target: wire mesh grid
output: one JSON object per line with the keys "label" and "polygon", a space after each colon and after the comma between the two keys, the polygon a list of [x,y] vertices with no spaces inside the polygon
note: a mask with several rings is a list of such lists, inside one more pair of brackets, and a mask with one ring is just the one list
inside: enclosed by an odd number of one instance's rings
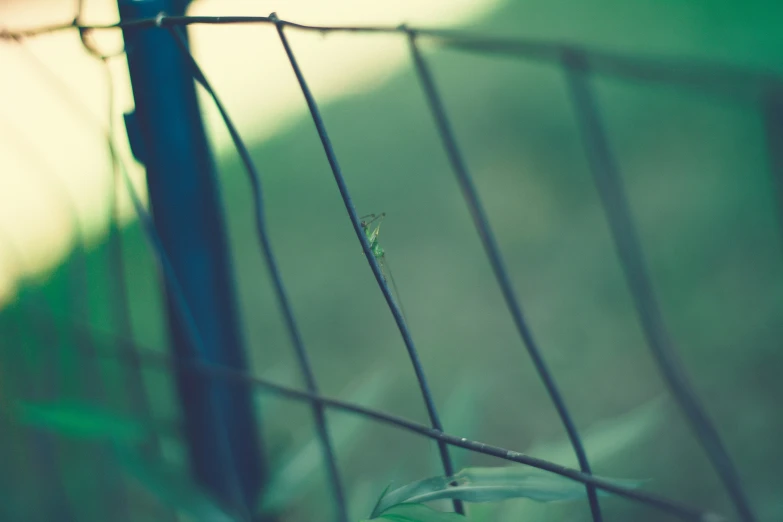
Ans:
{"label": "wire mesh grid", "polygon": [[[783,85],[777,76],[718,64],[660,58],[647,58],[590,50],[579,46],[531,40],[477,36],[454,31],[427,30],[410,27],[326,27],[297,24],[277,17],[240,17],[168,16],[162,13],[156,17],[133,20],[102,26],[83,25],[77,16],[73,23],[2,33],[3,39],[23,45],[24,39],[57,31],[78,30],[88,52],[105,64],[110,57],[102,55],[89,44],[89,32],[110,29],[167,31],[186,59],[193,79],[209,94],[221,116],[251,182],[257,237],[306,387],[306,391],[286,387],[249,374],[196,361],[154,355],[134,345],[128,320],[127,295],[119,230],[115,215],[108,243],[113,283],[119,296],[116,315],[122,327],[112,340],[123,348],[113,355],[132,367],[127,388],[137,411],[151,411],[139,376],[141,367],[158,366],[202,374],[213,380],[226,380],[311,404],[339,520],[349,520],[344,490],[324,411],[331,409],[345,411],[435,440],[445,476],[455,474],[449,447],[457,447],[545,470],[585,484],[593,521],[603,520],[597,492],[601,490],[641,502],[685,520],[719,520],[719,515],[641,490],[625,487],[592,475],[590,464],[574,421],[527,322],[477,190],[452,127],[433,74],[418,42],[425,39],[439,47],[468,53],[555,64],[561,67],[591,172],[647,344],[663,378],[726,489],[740,520],[751,521],[756,519],[731,458],[693,388],[668,331],[646,264],[617,162],[612,151],[591,79],[595,75],[675,86],[755,105],[765,119],[772,180],[780,184],[782,167],[780,162]],[[409,327],[365,234],[321,112],[286,35],[289,30],[300,31],[397,34],[408,41],[411,60],[445,152],[519,336],[559,416],[579,462],[578,471],[522,453],[449,434],[444,429]],[[190,51],[182,30],[193,24],[265,24],[274,26],[305,100],[353,230],[402,337],[429,415],[429,427],[380,411],[319,395],[311,363],[275,257],[266,220],[261,175],[231,117]],[[202,342],[200,332],[154,224],[114,148],[114,136],[105,131],[117,182],[125,185],[177,312],[185,323],[188,341],[195,346]],[[84,355],[92,359],[108,355],[95,350],[96,335],[81,312],[75,309],[69,324]],[[40,326],[37,334],[55,345],[58,327],[45,310],[46,303],[24,310],[25,317]],[[85,287],[85,267],[81,267],[72,281],[75,290]],[[233,508],[241,518],[252,518],[242,508],[237,492]],[[13,245],[5,243],[2,250],[13,257]],[[454,500],[454,511],[464,512],[461,502]],[[94,394],[100,394],[99,383],[93,379]],[[106,68],[111,93],[111,76]]]}

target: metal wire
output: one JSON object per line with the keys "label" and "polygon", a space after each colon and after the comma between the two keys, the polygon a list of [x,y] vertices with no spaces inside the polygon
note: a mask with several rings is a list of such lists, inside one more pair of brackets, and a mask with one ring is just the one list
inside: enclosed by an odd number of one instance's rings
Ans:
{"label": "metal wire", "polygon": [[530,38],[489,37],[462,31],[399,26],[325,26],[301,24],[269,16],[171,16],[161,13],[157,18],[145,18],[112,24],[80,25],[75,21],[27,29],[0,30],[0,38],[24,38],[78,27],[83,30],[101,30],[125,27],[164,27],[194,25],[268,24],[300,30],[326,33],[339,32],[361,34],[399,34],[404,36],[410,31],[439,45],[464,51],[501,56],[505,55],[529,61],[534,61],[561,66],[564,53],[580,52],[595,73],[613,77],[668,84],[697,89],[701,92],[754,101],[770,87],[781,88],[783,80],[774,72],[697,59],[629,55],[590,48],[579,44]]}
{"label": "metal wire", "polygon": [[[293,400],[321,405],[327,408],[354,414],[366,419],[396,427],[448,445],[457,447],[550,472],[619,496],[642,503],[671,514],[683,520],[707,522],[720,522],[726,519],[718,514],[696,508],[641,490],[618,485],[609,480],[598,477],[542,459],[522,453],[443,432],[401,417],[378,410],[282,385],[227,366],[220,366],[195,360],[186,360],[165,355],[158,350],[136,344],[136,351],[141,362],[148,367],[163,367],[201,373],[214,379],[225,380],[250,386],[264,392]],[[109,345],[119,342],[116,335],[104,332],[96,332],[86,325],[71,322],[67,325],[78,331],[87,331],[91,335],[104,338]],[[94,355],[101,357],[121,360],[128,357],[127,353],[103,350]],[[52,322],[51,314],[32,308],[29,312],[46,325]]]}
{"label": "metal wire", "polygon": [[[354,206],[318,107],[294,56],[293,52],[284,34],[283,25],[277,25],[277,30],[282,44],[293,69],[307,104],[337,185],[355,232],[362,246],[363,250],[400,332],[405,345],[417,379],[425,404],[432,427],[437,430],[444,431],[416,348],[401,309],[395,300],[378,262],[373,253]],[[446,475],[451,476],[455,471],[447,445],[440,440],[438,444],[441,461]],[[453,503],[456,513],[465,513],[461,501],[455,499]],[[272,18],[277,19],[273,13]]]}
{"label": "metal wire", "polygon": [[[0,31],[0,37],[13,40],[77,27],[81,32],[122,27],[158,27],[173,28],[194,24],[232,24],[261,23],[274,24],[303,93],[352,224],[378,284],[401,333],[420,384],[432,427],[427,427],[377,411],[318,396],[290,303],[286,297],[266,232],[260,178],[235,127],[195,61],[188,52],[194,76],[213,97],[250,176],[254,192],[258,236],[275,286],[275,291],[307,380],[308,392],[282,387],[230,369],[200,366],[200,361],[167,361],[171,365],[186,365],[217,378],[235,379],[295,399],[313,403],[319,432],[328,456],[330,448],[323,412],[324,406],[349,411],[426,436],[438,442],[446,475],[454,473],[446,445],[456,446],[556,473],[587,485],[594,520],[601,520],[594,489],[601,489],[657,507],[686,520],[717,520],[715,515],[640,491],[624,488],[590,475],[590,469],[576,430],[554,382],[538,352],[513,292],[490,228],[452,132],[429,70],[414,40],[422,36],[441,46],[469,52],[488,53],[550,63],[564,68],[588,157],[646,337],[661,371],[721,477],[743,521],[755,520],[734,466],[687,379],[665,329],[632,222],[629,206],[601,123],[595,99],[583,75],[587,72],[635,80],[666,83],[754,103],[764,96],[772,169],[780,176],[779,130],[781,79],[769,73],[724,65],[684,60],[633,57],[587,49],[576,45],[527,39],[488,38],[460,32],[380,26],[310,26],[278,19],[274,14],[267,17],[169,17],[162,14],[157,17],[104,25],[81,25],[77,18],[67,23],[16,31]],[[444,433],[409,330],[366,240],[317,105],[284,34],[284,28],[318,32],[397,33],[410,37],[412,56],[443,141],[508,306],[519,331],[565,425],[583,471],[577,471],[505,449],[463,439]],[[176,295],[176,282],[151,222],[126,176],[126,183],[142,226],[163,268],[164,276]],[[173,296],[191,342],[199,342],[198,328],[189,317],[187,304],[181,294]],[[333,455],[327,457],[342,519],[347,518]]]}
{"label": "metal wire", "polygon": [[[222,103],[190,52],[184,39],[174,26],[170,31],[180,50],[185,57],[195,79],[210,95],[219,111],[250,179],[254,199],[255,221],[259,241],[272,281],[278,303],[283,314],[300,369],[304,377],[308,392],[318,394],[314,373],[291,305],[283,284],[281,275],[272,248],[266,225],[261,178],[239,133]],[[316,428],[321,443],[337,506],[339,519],[344,522],[348,521],[347,505],[334,450],[329,434],[323,409],[320,405],[314,404]]]}
{"label": "metal wire", "polygon": [[567,81],[588,159],[617,250],[637,311],[647,343],[673,396],[681,408],[727,490],[734,506],[744,522],[756,521],[734,464],[698,397],[677,354],[672,340],[667,330],[644,259],[620,172],[609,145],[594,95],[588,83],[589,68],[580,55],[566,54],[564,58],[567,74]]}
{"label": "metal wire", "polygon": [[[531,331],[524,318],[521,306],[512,287],[511,281],[503,261],[501,254],[480,199],[450,125],[442,99],[436,87],[430,70],[416,43],[416,32],[411,30],[408,34],[412,59],[429,105],[444,147],[493,271],[515,326],[566,430],[582,471],[588,474],[592,473],[581,438],[552,375],[545,362]],[[593,522],[601,522],[602,515],[595,487],[587,486],[587,493]]]}

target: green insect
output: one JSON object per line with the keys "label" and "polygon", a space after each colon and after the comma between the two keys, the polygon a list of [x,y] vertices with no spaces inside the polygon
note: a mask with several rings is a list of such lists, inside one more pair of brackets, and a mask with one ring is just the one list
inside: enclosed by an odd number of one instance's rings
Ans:
{"label": "green insect", "polygon": [[[361,226],[368,240],[373,255],[379,263],[384,280],[386,280],[385,253],[378,240],[380,226],[386,214],[382,213],[380,214],[371,214],[361,217]],[[377,222],[374,228],[371,226]],[[370,217],[369,221],[365,220]]]}
{"label": "green insect", "polygon": [[396,284],[392,276],[387,257],[384,250],[380,245],[378,241],[379,231],[381,223],[387,214],[385,212],[380,214],[371,214],[361,217],[361,226],[370,245],[371,252],[379,264],[384,281],[390,282],[392,286],[393,291],[396,296],[396,300],[399,304],[403,317],[406,317],[399,298],[399,292]]}

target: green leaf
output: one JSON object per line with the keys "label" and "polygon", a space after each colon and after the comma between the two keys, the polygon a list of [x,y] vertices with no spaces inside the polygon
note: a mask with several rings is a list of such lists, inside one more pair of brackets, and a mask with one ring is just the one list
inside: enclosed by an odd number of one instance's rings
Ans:
{"label": "green leaf", "polygon": [[389,520],[395,522],[466,522],[467,518],[456,513],[438,511],[423,504],[409,503],[402,503],[390,507],[372,520]]}
{"label": "green leaf", "polygon": [[118,415],[112,412],[89,405],[80,403],[38,404],[17,401],[15,415],[17,421],[23,424],[52,431],[58,434],[83,439],[107,439],[119,443],[132,444],[143,440],[149,432],[141,423]]}
{"label": "green leaf", "polygon": [[371,517],[372,516],[379,512],[379,508],[384,498],[390,489],[392,484],[388,484],[381,494],[378,499],[371,513]]}
{"label": "green leaf", "polygon": [[371,514],[371,518],[377,517],[384,511],[394,505],[401,504],[411,499],[429,492],[442,490],[447,488],[450,481],[447,477],[439,476],[428,478],[413,482],[396,489],[389,493],[387,489],[379,500]]}
{"label": "green leaf", "polygon": [[198,522],[236,522],[235,518],[230,515],[221,507],[204,491],[190,480],[186,475],[177,472],[171,467],[164,464],[151,462],[135,452],[130,450],[117,448],[116,453],[119,461],[126,474],[134,479],[165,506],[183,513]]}
{"label": "green leaf", "polygon": [[[586,490],[583,484],[557,475],[520,466],[509,467],[469,468],[464,469],[452,477],[433,477],[412,483],[388,493],[379,503],[372,516],[376,516],[393,506],[404,502],[418,503],[441,499],[458,499],[468,502],[496,502],[510,499],[525,498],[541,502],[568,501],[586,497]],[[638,487],[643,481],[625,480],[610,480],[615,484],[632,488]]]}

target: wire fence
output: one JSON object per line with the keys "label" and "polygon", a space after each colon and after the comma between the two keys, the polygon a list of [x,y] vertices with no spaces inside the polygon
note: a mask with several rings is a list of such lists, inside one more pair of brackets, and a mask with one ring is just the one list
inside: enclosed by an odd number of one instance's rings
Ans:
{"label": "wire fence", "polygon": [[[410,27],[369,27],[311,26],[283,20],[273,14],[267,17],[242,17],[168,16],[162,13],[153,18],[135,19],[107,25],[82,25],[78,16],[73,22],[0,34],[4,40],[23,45],[25,39],[58,31],[78,30],[88,52],[105,64],[108,59],[89,44],[90,32],[110,29],[167,31],[186,60],[192,77],[213,99],[251,183],[257,237],[306,387],[304,391],[282,386],[243,372],[194,360],[159,356],[134,345],[125,310],[117,313],[123,326],[110,340],[122,346],[119,356],[138,374],[141,367],[155,366],[197,373],[212,380],[230,382],[311,404],[340,521],[349,520],[344,488],[325,416],[326,409],[342,410],[436,440],[445,477],[456,473],[449,448],[457,447],[538,468],[585,484],[592,518],[596,522],[603,519],[597,491],[601,490],[651,506],[685,520],[702,521],[721,519],[714,513],[594,476],[575,422],[529,326],[463,154],[451,126],[449,114],[420,44],[423,39],[442,48],[483,55],[504,56],[513,60],[546,62],[561,67],[581,135],[583,146],[646,341],[663,378],[721,480],[741,521],[757,520],[734,465],[678,357],[676,347],[666,325],[646,263],[618,165],[608,141],[601,111],[590,80],[597,76],[664,84],[756,105],[765,120],[771,176],[779,191],[783,178],[781,127],[783,120],[783,81],[775,75],[718,64],[662,58],[645,58],[588,49],[575,45],[529,39],[507,39]],[[407,39],[411,59],[445,151],[518,334],[562,422],[579,463],[578,471],[508,449],[451,435],[444,430],[417,348],[398,302],[393,295],[362,226],[322,114],[287,37],[287,31],[367,33],[391,33]],[[283,281],[268,230],[261,173],[220,98],[189,49],[182,28],[197,24],[265,24],[274,26],[307,105],[350,222],[405,345],[430,419],[428,427],[376,410],[324,397],[319,392],[305,344]],[[178,314],[184,323],[188,342],[195,346],[204,341],[160,236],[116,151],[111,130],[104,130],[117,182],[124,183]],[[127,302],[121,246],[115,216],[109,238],[114,283],[122,304]],[[102,336],[80,317],[75,317],[70,327],[84,340]],[[128,387],[140,411],[149,411],[142,384],[134,377]],[[236,482],[232,496],[233,508],[242,518],[251,519]],[[31,319],[54,330],[47,313],[41,309],[26,311]],[[95,350],[92,342],[78,343],[86,357],[118,357]],[[230,440],[226,434],[220,446],[223,457],[228,459]],[[460,502],[454,500],[454,511],[465,512]],[[13,247],[5,244],[3,250],[12,255]]]}

